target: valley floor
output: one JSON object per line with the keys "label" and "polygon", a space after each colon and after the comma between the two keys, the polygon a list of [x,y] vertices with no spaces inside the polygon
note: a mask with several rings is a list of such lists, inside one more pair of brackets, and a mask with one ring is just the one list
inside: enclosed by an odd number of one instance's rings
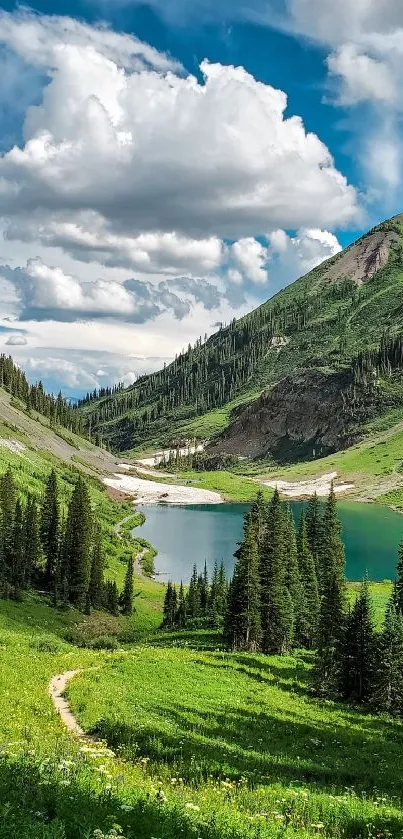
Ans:
{"label": "valley floor", "polygon": [[[79,649],[64,640],[65,632],[79,619],[77,613],[56,611],[35,597],[21,604],[0,601],[0,724],[1,736],[0,787],[0,837],[6,839],[108,839],[119,835],[129,839],[196,839],[268,839],[272,837],[383,837],[400,837],[403,829],[403,813],[398,769],[403,743],[403,727],[400,722],[371,716],[361,709],[315,700],[310,691],[310,656],[304,652],[285,658],[225,653],[214,633],[206,632],[177,636],[166,633],[149,634],[113,653]],[[82,728],[93,735],[95,742],[78,739],[68,732],[54,708],[47,689],[53,676],[72,670],[81,670],[69,684],[67,698]]]}

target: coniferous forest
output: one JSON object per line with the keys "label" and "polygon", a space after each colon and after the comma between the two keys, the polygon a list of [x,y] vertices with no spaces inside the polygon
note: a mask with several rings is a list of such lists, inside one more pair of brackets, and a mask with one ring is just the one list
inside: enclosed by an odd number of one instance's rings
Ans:
{"label": "coniferous forest", "polygon": [[244,520],[244,536],[236,551],[233,578],[227,583],[224,567],[216,565],[210,582],[206,568],[199,574],[195,565],[187,592],[169,582],[165,594],[163,627],[169,629],[219,628],[229,650],[285,656],[297,648],[313,651],[313,689],[318,696],[369,704],[377,711],[403,716],[403,542],[400,548],[396,582],[386,613],[383,632],[375,632],[368,582],[364,579],[354,604],[348,600],[344,548],[333,487],[324,506],[315,494],[309,501],[296,529],[290,506],[275,492],[269,504],[260,492]]}
{"label": "coniferous forest", "polygon": [[129,559],[123,592],[119,593],[116,582],[104,580],[105,560],[100,529],[93,511],[87,484],[80,475],[77,479],[67,507],[61,503],[56,472],[51,470],[40,503],[33,497],[28,496],[24,502],[17,491],[11,467],[0,478],[0,597],[19,601],[26,591],[35,590],[49,595],[55,605],[66,607],[70,605],[88,614],[92,609],[103,609],[115,615],[121,613],[131,616],[133,609],[133,558]]}

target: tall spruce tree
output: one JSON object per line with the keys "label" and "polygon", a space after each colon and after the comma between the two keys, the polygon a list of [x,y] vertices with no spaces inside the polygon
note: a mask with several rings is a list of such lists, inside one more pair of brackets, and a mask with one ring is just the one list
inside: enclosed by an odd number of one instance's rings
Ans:
{"label": "tall spruce tree", "polygon": [[24,587],[25,574],[24,555],[24,515],[22,505],[20,499],[17,499],[14,516],[12,539],[12,555],[11,584],[16,592],[21,592]]}
{"label": "tall spruce tree", "polygon": [[309,547],[306,524],[306,520],[304,512],[300,518],[297,543],[298,551],[298,557],[302,595],[302,605],[297,626],[297,640],[299,645],[304,648],[311,649],[315,646],[317,634],[319,615],[319,596],[315,562]]}
{"label": "tall spruce tree", "polygon": [[293,631],[292,642],[297,641],[298,629],[301,620],[303,609],[303,593],[300,576],[298,553],[295,524],[290,505],[287,502],[284,506],[284,549],[285,571],[285,584],[288,590],[292,604],[293,622]]}
{"label": "tall spruce tree", "polygon": [[59,553],[60,521],[60,515],[57,480],[56,472],[52,469],[47,481],[46,487],[41,509],[41,520],[40,527],[41,537],[46,564],[45,571],[45,583],[49,590],[53,590],[55,585],[55,579],[56,569]]}
{"label": "tall spruce tree", "polygon": [[34,498],[29,496],[25,510],[24,523],[24,587],[29,588],[32,582],[37,583],[41,574],[42,564],[42,549],[39,528],[38,508]]}
{"label": "tall spruce tree", "polygon": [[113,616],[118,616],[119,612],[119,595],[117,586],[116,581],[108,581],[105,585],[105,592],[104,599],[107,611],[109,611]]}
{"label": "tall spruce tree", "polygon": [[286,584],[285,548],[284,543],[284,512],[277,488],[269,505],[267,529],[265,531],[260,560],[262,649],[265,653],[285,654],[291,647],[294,621],[292,602]]}
{"label": "tall spruce tree", "polygon": [[382,713],[387,713],[398,716],[403,716],[403,615],[391,599],[386,614],[384,628],[379,639],[371,695],[371,702],[375,710]]}
{"label": "tall spruce tree", "polygon": [[246,514],[244,525],[244,538],[235,554],[236,560],[225,624],[225,638],[233,650],[255,651],[259,648],[261,637],[259,555],[256,528],[251,515]]}
{"label": "tall spruce tree", "polygon": [[337,516],[337,508],[335,494],[332,486],[326,505],[323,520],[322,575],[322,594],[318,628],[317,647],[314,670],[314,679],[317,692],[322,695],[331,696],[337,692],[340,679],[341,649],[344,633],[347,601],[345,571],[345,562],[344,547],[341,537],[341,526]]}
{"label": "tall spruce tree", "polygon": [[92,550],[90,579],[88,593],[90,607],[97,609],[102,607],[104,596],[104,560],[102,546],[102,541],[100,529],[96,527],[95,531],[94,542]]}
{"label": "tall spruce tree", "polygon": [[321,556],[323,548],[323,524],[320,500],[315,492],[308,502],[305,515],[306,519],[306,525],[308,544],[309,548],[314,560],[319,589],[321,582]]}
{"label": "tall spruce tree", "polygon": [[396,605],[399,610],[403,615],[403,538],[399,546],[398,552],[397,575],[395,585],[395,595]]}
{"label": "tall spruce tree", "polygon": [[178,605],[176,614],[175,619],[175,625],[181,629],[185,628],[187,619],[186,600],[183,584],[182,580],[181,582],[178,595]]}
{"label": "tall spruce tree", "polygon": [[197,568],[194,564],[189,586],[186,601],[187,614],[190,619],[192,619],[200,617],[201,610],[200,597],[200,589]]}
{"label": "tall spruce tree", "polygon": [[13,474],[10,467],[2,476],[0,480],[0,497],[1,519],[2,553],[5,580],[10,581],[12,572],[13,558],[13,545],[14,517],[17,497]]}
{"label": "tall spruce tree", "polygon": [[66,526],[64,550],[64,559],[67,569],[69,596],[70,602],[78,608],[84,610],[87,604],[87,596],[89,588],[91,569],[92,539],[93,525],[90,499],[87,487],[83,479],[79,476],[69,504]]}
{"label": "tall spruce tree", "polygon": [[128,562],[124,585],[121,600],[121,605],[122,613],[127,616],[132,616],[133,612],[133,603],[134,573],[134,562],[133,555],[130,555]]}
{"label": "tall spruce tree", "polygon": [[255,499],[251,507],[250,515],[255,531],[258,548],[259,552],[263,544],[265,531],[267,525],[268,507],[263,494],[262,490],[259,490]]}
{"label": "tall spruce tree", "polygon": [[359,594],[346,622],[346,628],[342,648],[342,657],[340,677],[340,691],[344,699],[352,699],[357,702],[365,702],[369,700],[371,692],[375,665],[375,648],[376,642],[373,623],[371,603],[368,585],[368,581],[364,580]]}
{"label": "tall spruce tree", "polygon": [[176,587],[171,581],[168,581],[167,588],[165,594],[163,608],[163,627],[168,628],[173,628],[175,625],[178,605]]}

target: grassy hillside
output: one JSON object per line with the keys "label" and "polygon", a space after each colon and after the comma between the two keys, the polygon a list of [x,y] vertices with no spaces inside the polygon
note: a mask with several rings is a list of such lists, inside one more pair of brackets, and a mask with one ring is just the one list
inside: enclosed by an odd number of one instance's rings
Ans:
{"label": "grassy hillside", "polygon": [[[98,476],[116,470],[116,461],[111,455],[65,429],[51,429],[45,418],[32,412],[28,413],[5,392],[0,389],[0,475],[11,466],[18,491],[25,497],[29,494],[35,497],[38,501],[42,498],[45,482],[52,468],[56,471],[62,505],[65,510],[78,475],[85,473],[95,516],[101,527],[103,547],[106,564],[105,577],[117,582],[120,591],[123,586],[128,556],[131,552],[142,556],[144,540],[131,539],[131,531],[139,522],[139,516],[134,511],[132,502],[110,496]],[[154,628],[159,624],[163,591],[160,585],[142,576],[135,581],[136,600],[136,615],[133,623],[134,631]],[[104,634],[116,634],[114,626],[104,627]]]}
{"label": "grassy hillside", "polygon": [[[78,649],[62,640],[66,628],[75,617],[31,601],[21,605],[0,602],[0,725],[2,758],[0,762],[0,839],[102,839],[120,836],[130,839],[196,839],[253,839],[330,837],[399,839],[403,829],[402,798],[398,772],[403,734],[402,724],[332,702],[321,703],[311,696],[309,684],[310,660],[304,654],[282,659],[167,646],[169,635],[155,639],[160,646],[140,645],[115,654]],[[84,670],[67,692],[84,727],[104,734],[112,749],[78,742],[66,734],[46,692],[53,675],[77,668]]]}
{"label": "grassy hillside", "polygon": [[222,329],[204,343],[200,341],[163,370],[142,378],[129,388],[112,393],[102,392],[99,398],[91,398],[81,406],[87,421],[120,451],[168,442],[179,437],[209,437],[226,426],[233,410],[255,398],[263,388],[271,387],[284,377],[314,368],[326,373],[348,370],[351,360],[364,349],[376,346],[386,330],[394,334],[403,331],[403,309],[399,301],[403,287],[402,238],[402,217],[398,216],[381,225],[344,251],[286,288],[252,313]]}

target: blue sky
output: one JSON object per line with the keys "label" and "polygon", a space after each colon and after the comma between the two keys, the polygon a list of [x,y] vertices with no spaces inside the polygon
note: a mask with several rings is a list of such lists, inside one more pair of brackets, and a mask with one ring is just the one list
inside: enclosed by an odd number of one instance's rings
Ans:
{"label": "blue sky", "polygon": [[71,2],[37,2],[31,10],[3,2],[0,6],[1,133],[0,138],[0,328],[3,351],[10,351],[34,380],[41,376],[49,387],[76,394],[121,378],[127,382],[169,360],[187,343],[252,308],[384,218],[400,211],[402,140],[400,82],[403,66],[403,7],[399,0],[338,0],[192,0],[152,0],[141,4],[127,0]]}

